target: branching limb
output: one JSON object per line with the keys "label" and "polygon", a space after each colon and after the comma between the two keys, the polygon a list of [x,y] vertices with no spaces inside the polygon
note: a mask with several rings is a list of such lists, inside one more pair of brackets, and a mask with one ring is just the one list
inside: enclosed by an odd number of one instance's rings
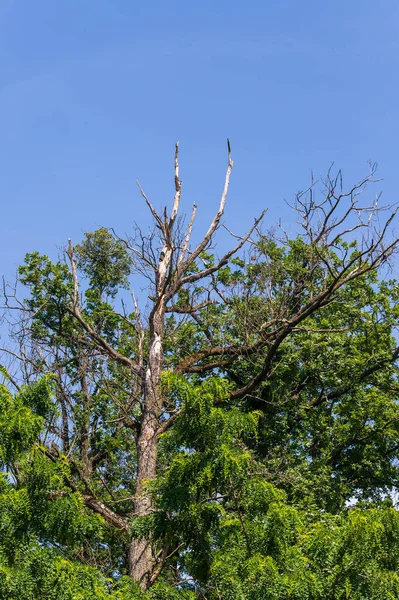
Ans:
{"label": "branching limb", "polygon": [[97,331],[93,329],[83,317],[78,302],[78,281],[76,269],[76,264],[74,258],[71,239],[69,241],[69,247],[68,256],[70,261],[74,285],[73,303],[72,307],[66,307],[69,314],[75,318],[96,345],[108,354],[109,357],[122,364],[129,367],[134,374],[140,377],[142,376],[142,371],[139,365],[131,359],[123,355],[112,347]]}
{"label": "branching limb", "polygon": [[[212,275],[220,270],[223,266],[227,264],[230,258],[236,254],[244,245],[249,239],[253,232],[262,220],[266,212],[264,210],[261,215],[256,219],[254,224],[245,236],[241,238],[237,245],[229,251],[214,265],[191,275],[183,276],[179,275],[179,269],[177,269],[177,274],[174,279],[166,296],[167,300],[173,297],[181,287],[194,283]],[[181,269],[181,273],[185,271],[185,267]]]}
{"label": "branching limb", "polygon": [[[176,275],[177,279],[180,279],[181,275],[190,267],[197,258],[207,247],[220,223],[220,221],[224,213],[231,173],[233,166],[233,162],[231,156],[231,149],[229,140],[227,140],[228,150],[228,163],[223,190],[220,201],[218,210],[213,219],[203,239],[197,246],[189,256],[188,258],[180,262]],[[191,235],[192,224],[189,228],[187,242],[185,242],[186,249]],[[194,217],[192,216],[190,222],[194,220],[195,215],[195,211],[193,211]]]}

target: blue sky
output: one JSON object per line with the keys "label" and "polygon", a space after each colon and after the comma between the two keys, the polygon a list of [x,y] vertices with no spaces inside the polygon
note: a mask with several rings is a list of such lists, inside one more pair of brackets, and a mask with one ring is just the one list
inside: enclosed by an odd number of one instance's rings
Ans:
{"label": "blue sky", "polygon": [[173,144],[180,139],[184,205],[188,210],[195,200],[198,205],[198,227],[204,229],[219,199],[226,161],[225,138],[231,137],[235,162],[226,222],[234,231],[243,232],[262,209],[268,207],[267,223],[280,217],[290,228],[292,219],[284,202],[309,183],[310,169],[323,176],[332,161],[342,168],[349,184],[366,173],[368,158],[378,162],[385,201],[398,202],[399,6],[396,0],[273,1],[171,0],[0,0],[0,188],[1,200],[0,273],[10,279],[25,253],[34,250],[54,255],[70,236],[77,243],[85,231],[101,226],[114,226],[119,233],[130,232],[133,221],[148,224],[147,214],[134,181],[138,178],[156,207],[171,201],[173,194]]}

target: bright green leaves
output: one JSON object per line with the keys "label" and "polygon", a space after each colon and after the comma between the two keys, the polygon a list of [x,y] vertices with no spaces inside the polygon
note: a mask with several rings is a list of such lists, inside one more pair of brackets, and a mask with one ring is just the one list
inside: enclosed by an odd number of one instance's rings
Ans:
{"label": "bright green leaves", "polygon": [[[160,398],[155,411],[148,405],[142,375],[148,367],[148,341],[155,325],[145,320],[154,305],[139,317],[133,305],[117,304],[136,266],[127,246],[103,228],[87,235],[74,251],[78,291],[68,266],[35,253],[28,255],[19,275],[31,293],[23,314],[31,319],[27,342],[31,341],[28,369],[50,375],[12,397],[6,387],[0,390],[0,461],[11,477],[0,480],[0,597],[22,600],[108,598],[112,599],[301,600],[374,600],[398,596],[399,533],[396,511],[381,505],[381,499],[399,484],[397,453],[399,446],[398,370],[395,361],[399,292],[396,282],[381,282],[373,270],[339,288],[338,272],[351,260],[360,265],[358,246],[338,239],[328,248],[324,238],[277,241],[272,235],[261,236],[248,253],[234,257],[204,280],[186,282],[170,294],[164,324],[156,323],[163,338],[162,378],[153,382]],[[143,483],[155,497],[154,507],[143,516],[135,515],[137,465],[143,410],[146,417],[159,418],[158,477]],[[130,539],[148,538],[161,567],[158,582],[145,593],[127,577]],[[203,251],[184,274],[188,275],[218,265],[216,256]],[[309,311],[303,309],[322,292],[327,294]],[[347,510],[347,502],[362,499],[358,509]],[[176,276],[176,244],[169,281]],[[53,398],[52,377],[57,381]]]}
{"label": "bright green leaves", "polygon": [[67,309],[72,293],[72,277],[66,264],[59,262],[53,264],[47,256],[43,256],[36,252],[26,255],[24,264],[19,269],[21,282],[31,291],[31,297],[27,300],[27,304],[33,315],[32,325],[33,329],[32,336],[42,339],[47,336],[62,335],[67,325],[71,327],[71,323],[66,321]]}
{"label": "bright green leaves", "polygon": [[5,556],[10,557],[14,556],[21,544],[26,544],[31,537],[31,528],[32,508],[28,493],[25,488],[17,489],[10,485],[6,485],[1,491],[0,496],[0,557]]}
{"label": "bright green leaves", "polygon": [[[392,328],[396,323],[395,312],[397,289],[393,283],[376,284],[374,274],[352,282],[338,292],[335,301],[306,319],[280,346],[275,358],[271,374],[253,395],[246,397],[245,406],[263,411],[256,447],[260,455],[265,455],[265,466],[272,481],[289,492],[290,499],[309,505],[315,503],[320,507],[332,511],[340,510],[352,496],[372,496],[396,487],[398,479],[398,468],[394,461],[399,441],[397,392],[397,368],[393,360],[396,344]],[[236,361],[232,370],[235,377],[245,383],[255,368],[255,359]],[[258,354],[258,369],[262,363],[262,353]]]}
{"label": "bright green leaves", "polygon": [[208,597],[213,598],[223,597],[233,600],[274,600],[297,599],[322,600],[331,598],[358,600],[377,600],[381,598],[397,598],[399,591],[398,562],[399,539],[398,530],[399,521],[397,511],[390,509],[369,510],[363,511],[356,509],[349,511],[347,516],[333,517],[326,514],[315,524],[308,522],[306,516],[296,511],[280,500],[272,503],[262,514],[246,514],[245,529],[252,551],[249,557],[246,548],[246,543],[238,520],[222,519],[220,528],[221,539],[219,549],[213,556],[210,580],[214,592]]}
{"label": "bright green leaves", "polygon": [[[132,261],[124,245],[115,239],[105,228],[87,234],[84,241],[75,248],[78,271],[87,278],[89,285],[80,290],[85,298],[84,314],[107,339],[113,343],[118,344],[119,332],[116,337],[116,331],[124,329],[120,319],[107,299],[113,299],[121,288],[126,288],[128,284],[128,277],[132,269]],[[47,257],[36,252],[26,255],[25,262],[19,269],[21,281],[31,292],[27,304],[32,313],[33,336],[44,340],[48,335],[48,340],[52,347],[61,345],[66,339],[71,345],[71,340],[78,337],[76,325],[68,311],[71,305],[74,292],[74,285],[71,272],[66,263],[59,261],[54,263]]]}
{"label": "bright green leaves", "polygon": [[71,289],[70,285],[72,281],[72,277],[67,266],[63,263],[59,262],[53,264],[47,256],[35,252],[26,255],[24,264],[19,268],[19,272],[22,283],[32,290],[32,295],[37,302],[41,297],[43,300],[47,299],[63,298],[67,297]]}
{"label": "bright green leaves", "polygon": [[30,547],[23,548],[11,568],[6,568],[0,565],[0,600],[39,600],[43,599],[50,600],[90,600],[94,599],[103,600],[114,598],[127,599],[135,596],[121,595],[110,595],[109,582],[104,577],[100,576],[97,570],[91,567],[82,565],[77,562],[67,560],[49,549],[44,548],[37,544]]}
{"label": "bright green leaves", "polygon": [[180,567],[200,581],[205,581],[208,575],[217,532],[226,512],[227,497],[234,503],[236,491],[244,487],[257,465],[245,442],[256,438],[259,414],[255,412],[245,413],[227,405],[229,382],[215,377],[202,382],[190,382],[185,378],[166,373],[164,377],[164,392],[168,398],[181,412],[173,429],[165,435],[162,441],[162,456],[167,457],[167,469],[153,487],[158,499],[158,512],[153,522],[156,538],[167,540],[171,547],[182,545],[183,549],[179,554]]}
{"label": "bright green leaves", "polygon": [[237,490],[230,508],[220,521],[217,536],[217,551],[213,553],[210,574],[211,587],[215,590],[210,598],[218,598],[218,593],[224,598],[249,600],[297,598],[320,598],[321,582],[317,580],[310,568],[310,562],[301,548],[301,536],[303,529],[302,517],[294,508],[287,505],[283,494],[259,478],[254,480],[241,490]]}
{"label": "bright green leaves", "polygon": [[355,600],[377,600],[381,598],[397,598],[399,592],[398,561],[399,539],[399,519],[396,509],[381,509],[362,510],[356,509],[349,511],[348,515],[334,518],[326,516],[311,528],[306,541],[306,551],[313,564],[313,572],[324,583],[325,597],[348,598]]}
{"label": "bright green leaves", "polygon": [[55,378],[50,374],[42,377],[35,383],[29,386],[23,386],[19,395],[20,395],[22,403],[32,410],[32,412],[46,419],[50,419],[55,414],[57,414],[57,408],[54,397],[55,387]]}
{"label": "bright green leaves", "polygon": [[91,293],[98,292],[100,297],[104,294],[112,297],[115,296],[119,288],[127,288],[128,284],[128,277],[132,270],[133,262],[124,244],[113,237],[106,228],[101,228],[94,232],[85,234],[85,240],[80,244],[75,247],[79,267],[89,280]]}
{"label": "bright green leaves", "polygon": [[49,379],[44,378],[33,386],[24,388],[21,392],[13,396],[5,386],[0,386],[0,466],[6,466],[18,461],[24,453],[28,452],[39,437],[43,424],[43,417],[51,413],[54,408],[51,395],[51,385]]}
{"label": "bright green leaves", "polygon": [[166,372],[163,376],[165,393],[175,407],[182,411],[171,434],[171,440],[178,446],[197,451],[212,451],[230,444],[235,447],[235,440],[245,440],[256,436],[258,421],[260,414],[255,411],[246,413],[227,405],[229,391],[233,385],[226,379],[212,377],[204,381],[192,382],[181,376]]}
{"label": "bright green leaves", "polygon": [[71,471],[67,458],[61,455],[57,461],[50,461],[41,448],[36,448],[31,454],[28,462],[25,466],[23,482],[35,511],[30,520],[32,531],[39,539],[45,539],[50,543],[65,545],[72,557],[87,541],[94,546],[102,542],[103,528],[104,524],[101,518],[87,509],[84,504],[80,493],[71,491],[67,484],[71,479]]}

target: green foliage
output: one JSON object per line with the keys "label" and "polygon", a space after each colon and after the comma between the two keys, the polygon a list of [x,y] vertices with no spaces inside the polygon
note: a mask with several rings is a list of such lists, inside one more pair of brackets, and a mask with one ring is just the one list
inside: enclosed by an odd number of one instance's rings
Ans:
{"label": "green foliage", "polygon": [[0,466],[6,466],[20,459],[24,453],[28,451],[37,439],[42,429],[44,417],[51,417],[54,412],[54,405],[52,397],[52,377],[40,379],[35,385],[23,387],[20,393],[13,396],[5,386],[0,386]]}
{"label": "green foliage", "polygon": [[78,260],[78,265],[89,280],[91,293],[95,291],[102,295],[102,294],[114,296],[120,287],[124,288],[128,288],[128,277],[131,272],[133,263],[131,258],[124,245],[113,237],[106,228],[102,228],[92,233],[86,233],[84,241],[75,248]]}
{"label": "green foliage", "polygon": [[34,338],[41,339],[48,337],[54,341],[57,335],[61,336],[65,333],[65,329],[72,326],[67,317],[67,308],[72,292],[72,277],[66,264],[59,261],[53,264],[47,256],[42,256],[37,252],[26,255],[24,264],[19,269],[20,280],[31,290],[31,296],[27,301],[27,306],[36,316],[32,323],[32,334]]}
{"label": "green foliage", "polygon": [[[24,304],[30,316],[29,381],[12,395],[12,378],[1,368],[6,383],[0,391],[0,600],[78,599],[143,600],[321,600],[399,598],[399,519],[397,509],[385,500],[399,485],[399,436],[398,375],[395,331],[398,324],[399,287],[396,281],[382,281],[375,269],[350,281],[309,314],[280,341],[267,373],[246,395],[234,394],[262,371],[280,330],[324,287],[329,285],[346,260],[360,256],[356,243],[335,239],[334,247],[318,246],[302,237],[280,243],[270,235],[261,237],[250,256],[240,255],[227,262],[205,284],[182,287],[169,302],[173,307],[166,317],[160,393],[158,478],[145,484],[156,500],[151,513],[135,515],[138,437],[143,420],[142,374],[145,370],[150,333],[134,309],[120,311],[115,298],[126,288],[135,263],[124,244],[101,228],[74,248],[78,277],[86,282],[78,289],[82,323],[73,316],[74,282],[67,264],[35,253],[28,254],[19,274],[30,295]],[[149,539],[162,567],[149,590],[143,592],[128,576],[128,549],[132,538]],[[203,251],[185,275],[192,275],[217,264],[216,256]],[[140,376],[128,364],[143,355]],[[117,519],[109,519],[97,506],[106,507]],[[202,305],[193,319],[188,308]],[[113,346],[114,356],[107,355],[107,344]]]}

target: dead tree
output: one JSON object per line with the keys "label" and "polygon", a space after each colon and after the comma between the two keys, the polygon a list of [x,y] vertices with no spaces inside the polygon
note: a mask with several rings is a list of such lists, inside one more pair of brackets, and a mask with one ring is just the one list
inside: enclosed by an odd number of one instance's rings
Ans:
{"label": "dead tree", "polygon": [[[124,242],[144,272],[151,273],[155,291],[151,297],[152,306],[148,319],[148,346],[147,355],[140,354],[134,358],[124,357],[113,348],[85,321],[79,306],[79,285],[72,243],[69,242],[68,255],[74,282],[74,293],[69,312],[89,336],[99,350],[106,353],[111,360],[115,360],[128,367],[133,375],[141,382],[141,400],[142,412],[136,435],[137,463],[136,488],[134,498],[134,516],[148,516],[154,511],[153,497],[148,490],[148,483],[156,478],[157,470],[158,440],[160,433],[166,429],[166,423],[160,419],[165,412],[161,383],[166,312],[173,312],[173,301],[180,289],[202,281],[216,273],[243,247],[259,224],[264,213],[256,219],[248,234],[238,240],[237,244],[213,265],[190,274],[191,268],[210,246],[224,214],[231,172],[233,167],[229,142],[228,144],[228,163],[224,185],[218,209],[203,239],[192,249],[190,243],[196,211],[195,204],[183,241],[175,233],[180,204],[182,183],[179,176],[178,143],[175,149],[175,195],[170,215],[164,210],[163,214],[158,214],[141,188],[141,192],[153,217],[161,245],[160,257],[155,263],[152,250],[143,244],[139,247],[132,245],[129,240]],[[129,573],[132,578],[147,587],[153,582],[158,572],[151,539],[135,539],[131,543],[129,557]],[[189,305],[183,312],[192,315],[214,301],[210,299],[195,306]]]}
{"label": "dead tree", "polygon": [[[302,327],[307,318],[332,302],[341,287],[384,264],[398,247],[399,239],[386,240],[394,213],[390,213],[380,231],[374,228],[374,220],[379,210],[376,202],[367,207],[359,204],[359,195],[373,178],[374,170],[347,193],[343,191],[341,174],[334,178],[329,176],[325,183],[325,194],[319,202],[314,198],[314,181],[307,192],[298,194],[295,206],[303,229],[302,238],[308,250],[301,268],[302,275],[281,283],[273,272],[263,271],[262,281],[238,290],[245,301],[240,304],[240,314],[235,314],[229,295],[237,296],[237,289],[223,290],[217,275],[248,242],[252,245],[248,262],[263,262],[262,237],[259,228],[264,212],[255,221],[249,232],[237,240],[233,248],[215,260],[205,258],[222,223],[233,164],[229,143],[227,170],[218,209],[201,241],[193,246],[192,236],[196,210],[195,204],[187,226],[183,231],[179,219],[182,183],[179,174],[178,147],[176,143],[174,163],[175,194],[171,211],[157,212],[140,186],[140,191],[151,213],[155,230],[147,237],[140,230],[135,240],[118,238],[131,254],[137,271],[149,278],[152,284],[149,315],[146,322],[135,301],[136,320],[131,325],[136,337],[135,353],[130,355],[120,351],[87,318],[82,308],[76,254],[71,240],[66,252],[73,283],[73,291],[66,305],[67,314],[74,324],[73,343],[81,349],[72,359],[77,362],[79,397],[89,411],[93,392],[87,366],[90,361],[114,363],[124,370],[127,386],[122,393],[131,396],[122,403],[110,382],[98,375],[95,388],[102,387],[118,406],[117,427],[126,428],[134,440],[137,458],[134,495],[131,499],[132,510],[123,511],[97,498],[91,480],[103,457],[95,449],[96,418],[80,423],[81,458],[80,465],[70,459],[84,492],[82,498],[88,508],[102,516],[109,524],[129,536],[130,518],[150,516],[156,508],[149,484],[157,477],[159,436],[171,427],[183,408],[171,407],[162,389],[162,375],[165,369],[164,353],[167,316],[172,314],[196,322],[202,334],[202,347],[168,366],[175,372],[188,377],[194,373],[228,372],[237,360],[255,357],[253,374],[247,381],[239,383],[230,393],[231,402],[241,402],[270,376],[278,349],[287,337]],[[50,441],[58,436],[65,455],[71,456],[72,435],[70,431],[71,390],[65,375],[65,366],[70,358],[62,348],[52,351],[45,340],[42,345],[36,340],[33,345],[35,354],[40,354],[42,368],[57,373],[57,396],[61,411],[61,423],[52,425],[46,454],[53,462],[59,458]],[[157,552],[152,538],[134,537],[130,541],[128,564],[130,577],[146,589],[156,581],[170,552],[167,544]],[[224,341],[205,325],[201,316],[216,303],[225,305],[237,319],[237,341]],[[22,303],[11,307],[9,300],[7,308],[19,309],[25,315],[21,328],[22,349],[16,356],[24,366],[27,382],[37,366],[26,348],[26,340],[31,336],[29,325],[32,314]],[[354,253],[337,242],[359,230],[366,230],[357,249]],[[251,296],[262,297],[262,310],[251,311]],[[68,480],[67,485],[75,491],[80,488],[74,480]],[[272,235],[277,243],[285,244],[284,231],[279,243],[276,230]],[[177,301],[183,289],[187,291],[185,303]]]}

